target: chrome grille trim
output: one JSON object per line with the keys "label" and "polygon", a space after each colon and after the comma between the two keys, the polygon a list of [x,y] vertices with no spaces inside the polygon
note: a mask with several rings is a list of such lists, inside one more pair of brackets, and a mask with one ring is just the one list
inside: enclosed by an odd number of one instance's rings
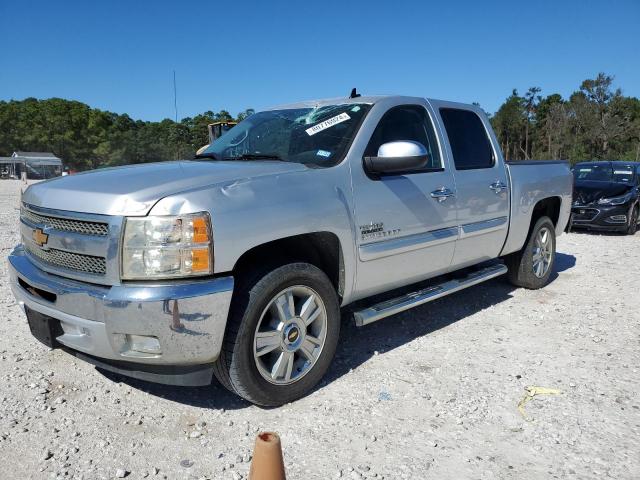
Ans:
{"label": "chrome grille trim", "polygon": [[[53,209],[21,202],[21,214],[28,212],[35,215],[21,215],[19,227],[21,232],[21,239],[27,256],[32,263],[45,272],[74,280],[107,286],[120,285],[120,255],[122,231],[124,220],[124,216],[118,216]],[[62,230],[46,223],[47,219],[53,219],[80,223],[84,230],[80,232],[71,229],[76,223],[64,223],[68,230]],[[34,229],[40,229],[49,237],[44,245],[37,245],[33,237]],[[107,235],[96,235],[85,229],[86,224],[103,225]],[[36,219],[45,218],[45,224],[36,221]]]}
{"label": "chrome grille trim", "polygon": [[50,228],[58,230],[97,236],[107,236],[110,226],[106,223],[95,222],[43,215],[34,212],[22,206],[21,211],[21,217],[32,223],[39,225],[45,228]]}
{"label": "chrome grille trim", "polygon": [[74,253],[53,249],[45,250],[36,248],[29,244],[24,243],[24,246],[28,253],[34,256],[44,263],[54,266],[76,271],[100,275],[106,275],[106,259],[103,257],[96,257],[88,255]]}

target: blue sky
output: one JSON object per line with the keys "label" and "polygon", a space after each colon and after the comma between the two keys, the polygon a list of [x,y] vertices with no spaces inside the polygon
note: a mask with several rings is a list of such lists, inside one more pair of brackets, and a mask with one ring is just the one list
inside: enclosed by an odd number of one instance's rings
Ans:
{"label": "blue sky", "polygon": [[0,100],[61,97],[146,120],[173,118],[173,69],[177,72],[179,118],[210,110],[226,109],[233,112],[304,99],[347,95],[353,85],[366,94],[395,93],[478,103],[487,111],[494,112],[514,87],[523,92],[530,86],[540,86],[544,93],[570,94],[586,78],[593,78],[600,70],[616,76],[616,84],[628,95],[640,96],[640,0],[482,1],[478,0],[420,1],[227,1],[120,1],[60,1],[0,0]]}

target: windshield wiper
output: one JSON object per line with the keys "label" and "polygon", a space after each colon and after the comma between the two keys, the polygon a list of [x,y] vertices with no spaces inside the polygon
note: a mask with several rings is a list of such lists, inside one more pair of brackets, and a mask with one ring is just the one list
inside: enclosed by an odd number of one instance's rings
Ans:
{"label": "windshield wiper", "polygon": [[219,160],[218,156],[216,154],[209,152],[206,153],[198,154],[193,158],[197,159],[208,158],[216,160]]}
{"label": "windshield wiper", "polygon": [[242,154],[242,155],[231,157],[225,157],[224,161],[225,160],[257,160],[261,159],[265,160],[269,160],[286,161],[278,155],[272,154]]}

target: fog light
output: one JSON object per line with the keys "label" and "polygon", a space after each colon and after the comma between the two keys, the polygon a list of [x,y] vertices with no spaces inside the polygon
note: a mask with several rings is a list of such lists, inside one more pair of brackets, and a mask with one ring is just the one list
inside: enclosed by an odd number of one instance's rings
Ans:
{"label": "fog light", "polygon": [[627,216],[625,215],[612,215],[614,216],[610,216],[607,221],[608,221],[612,223],[626,223],[627,219]]}
{"label": "fog light", "polygon": [[127,334],[126,336],[126,340],[130,350],[142,353],[155,354],[161,354],[161,349],[159,341],[156,337],[150,336],[143,336],[139,335]]}

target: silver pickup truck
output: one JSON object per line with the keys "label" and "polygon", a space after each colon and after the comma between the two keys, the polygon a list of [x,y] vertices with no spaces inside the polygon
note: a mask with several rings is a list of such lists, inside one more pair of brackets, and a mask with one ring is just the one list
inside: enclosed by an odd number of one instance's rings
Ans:
{"label": "silver pickup truck", "polygon": [[258,405],[280,405],[307,394],[326,373],[336,349],[342,313],[350,311],[359,327],[506,273],[512,284],[535,289],[547,284],[554,266],[556,238],[566,227],[571,210],[572,176],[565,162],[505,162],[484,111],[474,106],[405,96],[356,97],[295,103],[254,114],[211,144],[196,160],[138,165],[90,172],[31,185],[22,195],[20,223],[21,243],[9,256],[12,289],[18,302],[24,307],[32,335],[53,349],[59,347],[104,369],[146,380],[179,385],[208,385],[213,375],[230,390]]}

